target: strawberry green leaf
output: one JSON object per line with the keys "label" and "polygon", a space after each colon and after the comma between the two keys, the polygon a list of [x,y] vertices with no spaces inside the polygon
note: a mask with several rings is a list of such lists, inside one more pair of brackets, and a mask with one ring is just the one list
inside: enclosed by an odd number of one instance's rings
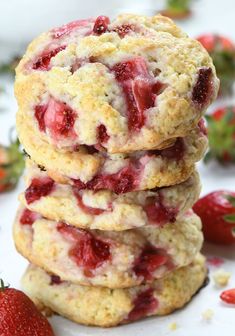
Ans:
{"label": "strawberry green leaf", "polygon": [[184,11],[188,10],[189,8],[190,2],[192,1],[188,0],[167,0],[167,8],[171,10]]}
{"label": "strawberry green leaf", "polygon": [[230,223],[235,224],[235,214],[227,214],[229,215],[225,215],[223,218],[226,222]]}
{"label": "strawberry green leaf", "polygon": [[230,195],[227,195],[226,198],[233,207],[235,207],[235,197]]}

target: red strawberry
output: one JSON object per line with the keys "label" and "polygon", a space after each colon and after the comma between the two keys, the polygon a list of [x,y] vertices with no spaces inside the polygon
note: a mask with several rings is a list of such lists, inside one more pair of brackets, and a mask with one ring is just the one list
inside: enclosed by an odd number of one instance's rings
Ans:
{"label": "red strawberry", "polygon": [[93,28],[93,32],[98,35],[100,35],[106,32],[107,30],[108,32],[108,26],[110,22],[110,19],[106,16],[98,16],[96,20]]}
{"label": "red strawberry", "polygon": [[17,141],[12,142],[9,147],[7,147],[0,145],[0,193],[6,191],[13,189],[17,184],[20,177],[23,171],[24,167],[24,160],[23,155],[19,148],[20,145],[18,140],[15,140]]}
{"label": "red strawberry", "polygon": [[161,12],[164,15],[174,19],[182,19],[187,17],[190,16],[191,12],[190,7],[191,0],[167,0],[166,9]]}
{"label": "red strawberry", "polygon": [[233,42],[229,39],[221,35],[213,34],[205,34],[198,37],[198,40],[204,47],[209,53],[212,58],[216,68],[217,74],[220,80],[220,94],[226,95],[232,93],[232,89],[235,78],[235,46]]}
{"label": "red strawberry", "polygon": [[229,304],[235,304],[235,288],[233,289],[226,290],[221,293],[220,298],[225,302]]}
{"label": "red strawberry", "polygon": [[198,200],[193,209],[197,215],[201,218],[203,227],[203,232],[206,240],[214,243],[221,244],[230,244],[235,243],[235,192],[225,191],[215,191],[205,196]]}
{"label": "red strawberry", "polygon": [[235,107],[231,106],[223,107],[218,109],[211,115],[206,117],[208,124],[208,135],[210,148],[205,158],[206,162],[212,158],[216,158],[220,163],[225,164],[231,162],[235,163]]}
{"label": "red strawberry", "polygon": [[3,336],[54,336],[54,333],[49,323],[45,317],[39,312],[33,302],[22,292],[13,288],[9,288],[5,287],[3,282],[1,279],[0,294],[0,335]]}

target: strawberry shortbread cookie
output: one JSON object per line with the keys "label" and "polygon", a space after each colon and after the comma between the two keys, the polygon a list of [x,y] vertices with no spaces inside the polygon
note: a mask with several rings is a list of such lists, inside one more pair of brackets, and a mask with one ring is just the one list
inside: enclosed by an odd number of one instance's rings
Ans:
{"label": "strawberry shortbread cookie", "polygon": [[119,324],[129,323],[148,316],[155,315],[166,315],[177,309],[182,307],[191,300],[192,296],[202,287],[207,275],[205,260],[201,255],[197,255],[193,262],[188,266],[175,270],[162,279],[156,280],[153,283],[126,289],[113,289],[81,286],[62,281],[58,276],[48,274],[41,269],[31,265],[27,270],[22,280],[23,287],[26,292],[34,301],[37,305],[39,309],[48,311],[48,309],[81,324],[105,327],[115,326]]}
{"label": "strawberry shortbread cookie", "polygon": [[199,42],[190,38],[184,33],[169,19],[160,15],[151,17],[123,14],[112,21],[103,16],[93,19],[76,21],[43,34],[31,43],[17,69],[15,92],[19,107],[18,129],[20,134],[22,115],[30,121],[33,131],[37,132],[41,139],[55,148],[73,152],[80,145],[92,146],[99,150],[104,150],[110,153],[127,153],[139,150],[161,149],[169,146],[178,137],[186,137],[196,125],[206,108],[216,97],[219,84],[211,58]]}
{"label": "strawberry shortbread cookie", "polygon": [[63,221],[77,227],[87,229],[112,230],[117,231],[130,229],[149,225],[158,226],[162,226],[167,223],[174,222],[181,217],[185,212],[191,208],[198,198],[200,193],[200,183],[198,173],[194,172],[189,179],[182,183],[177,185],[144,191],[129,192],[124,194],[118,195],[108,190],[95,191],[89,190],[81,190],[76,186],[57,183],[49,177],[46,171],[42,171],[39,167],[28,160],[28,169],[26,177],[27,188],[20,196],[20,200],[26,207],[32,211],[40,213],[43,217],[57,221]]}
{"label": "strawberry shortbread cookie", "polygon": [[161,150],[141,151],[137,151],[130,154],[114,154],[110,155],[103,151],[97,151],[94,147],[88,146],[78,146],[74,152],[62,152],[57,150],[38,136],[37,131],[33,131],[33,125],[29,123],[29,119],[22,115],[18,115],[19,133],[19,137],[28,154],[37,164],[46,169],[49,175],[57,182],[75,185],[81,189],[97,190],[106,189],[111,190],[118,194],[138,190],[152,189],[158,187],[173,185],[184,181],[192,174],[196,162],[202,158],[207,148],[208,143],[204,121],[201,119],[199,123],[191,132],[191,134],[183,138],[178,138],[174,144],[166,149]]}
{"label": "strawberry shortbread cookie", "polygon": [[175,269],[189,264],[200,250],[202,243],[201,223],[199,217],[189,211],[180,220],[173,223],[166,224],[162,227],[150,227],[128,230],[120,232],[112,231],[86,230],[76,228],[63,222],[57,222],[38,217],[39,215],[24,208],[19,211],[14,227],[14,240],[18,251],[32,263],[50,272],[60,276],[64,280],[83,285],[105,286],[111,288],[121,288],[134,286],[160,278]]}

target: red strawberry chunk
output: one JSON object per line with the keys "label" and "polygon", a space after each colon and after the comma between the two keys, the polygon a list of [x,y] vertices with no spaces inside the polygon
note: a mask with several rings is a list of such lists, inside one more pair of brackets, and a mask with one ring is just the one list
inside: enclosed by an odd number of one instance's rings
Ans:
{"label": "red strawberry chunk", "polygon": [[[85,27],[89,27],[90,24],[94,22],[94,19],[86,19],[82,20],[77,20],[64,25],[60,27],[56,28],[51,31],[52,35],[52,37],[58,39],[66,35],[68,35],[74,31],[77,30],[81,30],[85,28]],[[86,31],[85,36],[91,34],[92,30],[93,29]]]}
{"label": "red strawberry chunk", "polygon": [[110,138],[108,134],[107,135],[107,130],[105,126],[106,125],[100,124],[97,128],[97,138],[98,144],[102,144],[106,143],[109,139]]}
{"label": "red strawberry chunk", "polygon": [[59,285],[63,282],[59,276],[55,275],[51,275],[51,280],[50,285]]}
{"label": "red strawberry chunk", "polygon": [[74,126],[76,116],[76,112],[71,109],[66,103],[60,102],[54,99],[55,98],[50,98],[47,104],[43,105],[39,105],[35,107],[35,118],[37,119],[40,131],[49,130],[50,134],[54,140],[59,140],[64,137],[75,138],[75,133],[73,128]]}
{"label": "red strawberry chunk", "polygon": [[38,200],[42,197],[44,197],[50,194],[53,190],[54,186],[54,182],[51,178],[47,177],[42,177],[44,178],[36,178],[32,179],[30,186],[26,189],[25,194],[25,198],[28,204],[30,204]]}
{"label": "red strawberry chunk", "polygon": [[105,210],[97,208],[95,208],[85,205],[81,196],[79,192],[79,189],[75,187],[73,187],[73,192],[77,200],[77,203],[78,205],[85,213],[93,215],[99,215],[105,211]]}
{"label": "red strawberry chunk", "polygon": [[31,226],[39,217],[40,219],[40,215],[25,208],[22,213],[20,217],[20,224],[23,225],[29,225]]}
{"label": "red strawberry chunk", "polygon": [[115,75],[116,79],[122,87],[126,102],[127,106],[127,110],[128,126],[131,131],[139,131],[143,127],[146,118],[145,114],[145,110],[149,109],[155,105],[156,93],[155,79],[149,74],[146,64],[145,60],[141,57],[137,57],[128,61],[116,64],[112,69]]}
{"label": "red strawberry chunk", "polygon": [[132,165],[128,165],[130,166],[125,167],[118,172],[114,174],[106,175],[98,175],[86,184],[87,189],[95,190],[108,189],[113,191],[117,194],[126,193],[136,189],[135,188],[138,186],[139,181],[139,177],[141,173],[141,170],[137,168]]}
{"label": "red strawberry chunk", "polygon": [[158,150],[148,151],[148,154],[151,155],[161,155],[162,157],[167,159],[179,161],[183,159],[185,151],[185,146],[183,138],[177,138],[173,146],[160,150]]}
{"label": "red strawberry chunk", "polygon": [[83,267],[85,272],[86,276],[93,276],[91,271],[101,266],[105,262],[111,259],[110,244],[100,239],[93,236],[90,232],[72,227],[68,225],[63,223],[58,223],[57,229],[65,238],[71,241],[73,245],[69,252],[69,256],[74,260],[79,267]]}
{"label": "red strawberry chunk", "polygon": [[155,197],[151,197],[147,199],[148,204],[145,205],[144,208],[150,222],[161,226],[162,225],[170,222],[174,222],[176,219],[177,210],[178,209],[165,207],[161,199],[161,197],[157,198]]}
{"label": "red strawberry chunk", "polygon": [[135,299],[133,303],[134,307],[133,308],[129,314],[127,320],[132,321],[134,321],[142,318],[155,312],[158,306],[158,302],[156,298],[154,297],[154,293],[153,289],[149,288],[143,292],[138,295]]}
{"label": "red strawberry chunk", "polygon": [[45,132],[46,130],[45,119],[44,121],[45,114],[47,107],[47,105],[37,105],[36,107],[35,105],[34,111],[35,117],[38,123],[39,129],[41,132]]}
{"label": "red strawberry chunk", "polygon": [[196,82],[193,88],[192,93],[192,100],[193,102],[199,109],[203,109],[208,103],[213,93],[212,71],[212,69],[210,68],[201,68],[198,73],[197,81]]}
{"label": "red strawberry chunk", "polygon": [[133,91],[133,95],[134,95],[137,106],[138,111],[143,111],[154,106],[155,96],[153,92],[153,88],[151,84],[149,79],[143,78],[137,78],[133,83],[133,88],[132,86]]}
{"label": "red strawberry chunk", "polygon": [[153,273],[161,266],[165,265],[168,261],[168,259],[169,259],[164,250],[157,248],[153,246],[149,245],[144,248],[144,249],[140,255],[135,262],[135,264],[133,269],[136,275],[140,277],[144,277],[145,280],[152,280],[153,278]]}
{"label": "red strawberry chunk", "polygon": [[38,57],[38,59],[33,63],[32,68],[35,70],[39,70],[46,71],[50,69],[50,64],[51,58],[55,57],[58,53],[66,48],[66,46],[60,46],[55,49],[47,51],[44,51],[42,55]]}
{"label": "red strawberry chunk", "polygon": [[123,38],[128,34],[133,31],[136,31],[136,27],[134,25],[128,24],[122,24],[124,25],[118,26],[112,29],[112,31],[116,32],[118,34],[120,38]]}
{"label": "red strawberry chunk", "polygon": [[220,298],[225,302],[229,304],[234,304],[235,306],[235,288],[233,289],[226,290],[221,293]]}
{"label": "red strawberry chunk", "polygon": [[96,20],[93,28],[93,32],[98,35],[100,35],[104,33],[108,30],[108,26],[110,22],[110,19],[106,16],[98,16]]}
{"label": "red strawberry chunk", "polygon": [[73,179],[73,182],[76,187],[79,190],[85,189],[98,191],[99,190],[106,189],[114,191],[117,194],[126,193],[135,190],[139,184],[140,178],[143,168],[134,163],[133,162],[116,173],[108,175],[109,174],[100,174],[96,175],[93,179],[86,183],[79,180]]}

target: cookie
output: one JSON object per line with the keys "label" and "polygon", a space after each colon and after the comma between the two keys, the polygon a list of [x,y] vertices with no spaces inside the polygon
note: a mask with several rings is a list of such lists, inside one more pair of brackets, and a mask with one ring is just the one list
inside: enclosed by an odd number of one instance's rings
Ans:
{"label": "cookie", "polygon": [[115,326],[119,324],[129,323],[148,316],[157,315],[167,315],[175,310],[183,307],[203,285],[207,274],[204,257],[197,255],[193,262],[188,266],[175,270],[162,279],[156,280],[153,283],[126,289],[112,289],[97,287],[89,287],[76,285],[69,282],[64,282],[57,276],[47,274],[45,271],[32,265],[29,266],[22,280],[23,288],[41,310],[50,310],[78,323],[88,325],[107,327]]}
{"label": "cookie", "polygon": [[[151,17],[124,14],[111,21],[106,17],[76,21],[42,34],[30,44],[16,71],[15,93],[19,108],[18,114],[30,120],[33,132],[39,133],[41,139],[57,148],[72,151],[79,145],[94,146],[99,149],[104,149],[109,153],[127,153],[138,150],[149,150],[165,148],[174,138],[187,136],[196,125],[209,104],[216,98],[219,84],[211,58],[199,42],[190,38],[184,33],[168,18],[158,15]],[[18,123],[19,132],[22,125]]]}
{"label": "cookie", "polygon": [[28,166],[26,178],[27,188],[19,197],[21,203],[31,210],[40,214],[44,217],[52,220],[65,222],[77,227],[87,229],[110,230],[119,231],[152,225],[157,226],[162,226],[170,222],[180,219],[185,212],[190,209],[199,197],[201,187],[198,173],[194,172],[189,179],[178,185],[145,191],[137,191],[118,195],[108,190],[95,191],[87,190],[80,190],[75,186],[63,184],[58,184],[48,177],[47,172],[40,170],[37,165],[28,160]]}
{"label": "cookie", "polygon": [[62,152],[55,149],[40,138],[29,123],[30,120],[18,115],[19,135],[20,140],[27,152],[36,163],[47,169],[49,175],[55,180],[60,183],[68,183],[79,186],[80,189],[84,188],[88,188],[92,190],[109,189],[119,194],[136,190],[142,190],[171,185],[185,181],[193,172],[195,163],[201,159],[206,150],[208,142],[205,132],[205,128],[202,119],[196,128],[192,131],[190,135],[184,138],[179,138],[173,146],[167,149],[159,151],[138,151],[128,155],[121,154],[117,155],[108,155],[104,152],[94,150],[84,146],[79,146],[78,151],[70,152]]}
{"label": "cookie", "polygon": [[175,269],[189,264],[201,248],[203,239],[201,231],[201,223],[199,217],[190,211],[178,222],[167,224],[162,227],[152,227],[135,229],[119,232],[111,231],[85,230],[79,229],[61,222],[56,222],[41,218],[38,218],[38,214],[29,212],[29,210],[24,208],[19,211],[14,227],[14,239],[17,250],[32,263],[50,272],[60,276],[64,280],[83,285],[105,286],[111,288],[121,288],[134,286],[160,278]]}

